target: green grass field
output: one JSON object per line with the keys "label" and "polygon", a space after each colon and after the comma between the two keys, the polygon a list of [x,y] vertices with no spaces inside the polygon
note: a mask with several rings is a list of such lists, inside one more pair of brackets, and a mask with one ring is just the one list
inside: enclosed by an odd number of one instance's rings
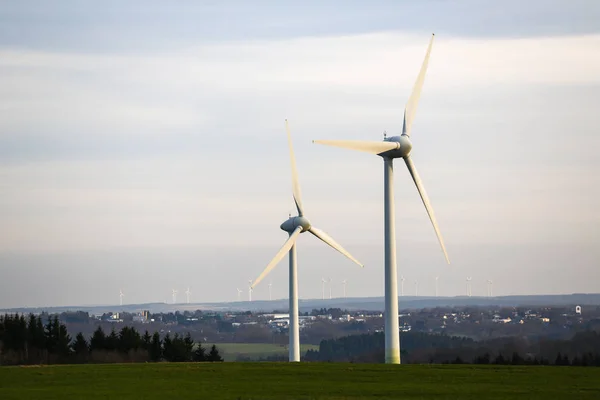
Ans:
{"label": "green grass field", "polygon": [[[247,357],[253,360],[258,360],[259,358],[277,355],[282,355],[287,357],[288,353],[288,347],[284,345],[256,343],[216,343],[217,347],[225,360],[226,361],[235,361],[238,356],[242,356]],[[308,349],[318,350],[319,346],[317,345],[301,345],[301,354],[305,354]]]}
{"label": "green grass field", "polygon": [[451,365],[410,365],[396,366],[386,365],[307,363],[298,364],[280,363],[168,363],[150,364],[79,365],[32,367],[0,367],[0,399],[169,399],[175,398],[208,399],[412,399],[554,399],[600,399],[600,368],[564,367],[530,367]]}

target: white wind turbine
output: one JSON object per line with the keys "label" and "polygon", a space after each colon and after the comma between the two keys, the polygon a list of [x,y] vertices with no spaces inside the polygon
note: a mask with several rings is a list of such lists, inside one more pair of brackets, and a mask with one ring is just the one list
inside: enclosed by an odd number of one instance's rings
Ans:
{"label": "white wind turbine", "polygon": [[329,298],[331,301],[332,297],[332,278],[329,278],[329,282],[328,280],[329,286]]}
{"label": "white wind turbine", "polygon": [[190,298],[191,292],[189,287],[188,287],[185,293],[186,294],[186,298],[188,305],[190,302]]}
{"label": "white wind turbine", "polygon": [[326,299],[325,298],[325,286],[326,282],[327,282],[325,278],[323,278],[321,279],[322,287],[322,300]]}
{"label": "white wind turbine", "polygon": [[416,280],[414,281],[415,287],[415,296],[418,296],[418,281]]}
{"label": "white wind turbine", "polygon": [[405,279],[402,275],[400,279],[401,283],[401,296],[404,296],[404,283]]}
{"label": "white wind turbine", "polygon": [[269,282],[268,286],[269,290],[269,299],[271,302],[272,298],[272,282]]}
{"label": "white wind turbine", "polygon": [[252,301],[253,282],[251,278],[249,281],[249,287],[248,291],[249,297],[249,301]]}
{"label": "white wind turbine", "polygon": [[237,298],[238,302],[241,301],[241,295],[243,292],[244,291],[238,288],[237,289]]}
{"label": "white wind turbine", "polygon": [[120,290],[120,295],[119,293],[120,302],[120,306],[124,305],[123,304],[123,297],[125,296],[121,289]]}
{"label": "white wind turbine", "polygon": [[176,296],[178,291],[176,289],[172,289],[172,298],[173,304],[176,304]]}
{"label": "white wind turbine", "polygon": [[429,216],[447,262],[450,262],[429,199],[410,155],[413,146],[410,137],[411,131],[424,81],[433,42],[432,36],[425,58],[404,112],[404,121],[401,135],[385,138],[383,142],[373,141],[339,140],[315,140],[316,143],[360,151],[381,156],[384,162],[384,221],[385,244],[385,363],[400,363],[400,351],[398,309],[397,279],[395,227],[393,180],[393,160],[398,157],[403,159],[417,188]]}
{"label": "white wind turbine", "polygon": [[298,317],[298,288],[296,254],[296,242],[300,234],[304,232],[309,232],[363,268],[363,265],[327,234],[319,229],[311,225],[310,221],[305,216],[301,199],[301,195],[291,137],[289,130],[288,124],[286,119],[286,128],[291,161],[293,196],[298,213],[297,217],[290,216],[286,221],[281,224],[280,228],[288,233],[289,237],[276,255],[256,280],[252,286],[256,286],[278,263],[289,252],[289,356],[289,362],[295,362],[300,361],[299,326]]}
{"label": "white wind turbine", "polygon": [[488,290],[488,297],[492,297],[493,295],[493,281],[491,280],[487,280]]}
{"label": "white wind turbine", "polygon": [[471,297],[471,283],[472,277],[467,277],[466,280],[466,293],[467,297]]}
{"label": "white wind turbine", "polygon": [[345,278],[343,281],[342,279],[343,291],[343,297],[346,298],[346,289],[347,281]]}

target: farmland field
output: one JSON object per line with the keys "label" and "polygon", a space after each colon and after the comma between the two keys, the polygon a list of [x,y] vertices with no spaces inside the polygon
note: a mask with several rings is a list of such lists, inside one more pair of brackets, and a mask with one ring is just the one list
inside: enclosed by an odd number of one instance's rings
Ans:
{"label": "farmland field", "polygon": [[311,363],[295,364],[277,363],[149,363],[148,364],[76,365],[32,367],[0,367],[0,399],[141,399],[193,398],[218,399],[356,399],[383,398],[422,399],[426,398],[445,399],[591,399],[600,399],[600,368],[588,367],[532,367],[453,365],[406,365],[402,366],[359,364]]}
{"label": "farmland field", "polygon": [[[258,360],[258,358],[279,355],[288,356],[288,346],[286,345],[255,343],[216,343],[217,347],[222,355],[225,361],[235,361],[238,356],[242,356],[247,357],[253,360]],[[301,345],[301,354],[305,354],[308,349],[318,350],[319,346],[317,345]]]}

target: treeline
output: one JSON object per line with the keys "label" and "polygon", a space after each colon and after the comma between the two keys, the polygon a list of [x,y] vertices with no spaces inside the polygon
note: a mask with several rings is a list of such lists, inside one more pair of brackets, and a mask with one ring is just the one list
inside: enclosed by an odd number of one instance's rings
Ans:
{"label": "treeline", "polygon": [[88,341],[82,333],[78,333],[73,340],[68,333],[66,326],[59,321],[58,316],[49,317],[45,324],[41,317],[31,314],[27,317],[18,314],[8,315],[0,316],[0,365],[75,363],[145,362],[167,361],[172,362],[214,362],[223,361],[215,344],[209,350],[193,340],[189,333],[184,336],[167,334],[162,339],[157,331],[151,335],[147,330],[142,336],[135,328],[125,326],[118,333],[113,329],[108,335],[99,326]]}
{"label": "treeline", "polygon": [[[473,340],[440,334],[431,334],[415,332],[401,333],[402,363],[459,363],[525,365],[555,365],[600,366],[600,333],[595,331],[577,332],[573,337],[567,340],[550,340],[546,339],[530,340],[513,337],[478,342]],[[383,363],[385,358],[384,333],[372,333],[374,334],[353,335],[340,338],[321,341],[318,351],[308,351],[304,357],[305,361],[346,362],[366,362]]]}

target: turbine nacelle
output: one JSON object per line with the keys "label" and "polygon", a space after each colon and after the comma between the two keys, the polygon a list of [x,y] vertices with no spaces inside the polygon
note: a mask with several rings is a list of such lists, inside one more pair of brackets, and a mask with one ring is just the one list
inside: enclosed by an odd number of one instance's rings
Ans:
{"label": "turbine nacelle", "polygon": [[310,230],[311,226],[310,222],[307,218],[303,216],[293,217],[290,216],[287,220],[283,222],[280,226],[281,229],[291,234],[297,229],[295,228],[301,227],[302,229],[301,233]]}
{"label": "turbine nacelle", "polygon": [[384,142],[388,142],[397,144],[397,148],[386,151],[378,154],[380,156],[388,158],[404,158],[409,156],[412,150],[412,143],[408,135],[402,134],[403,135],[389,137],[384,139]]}

